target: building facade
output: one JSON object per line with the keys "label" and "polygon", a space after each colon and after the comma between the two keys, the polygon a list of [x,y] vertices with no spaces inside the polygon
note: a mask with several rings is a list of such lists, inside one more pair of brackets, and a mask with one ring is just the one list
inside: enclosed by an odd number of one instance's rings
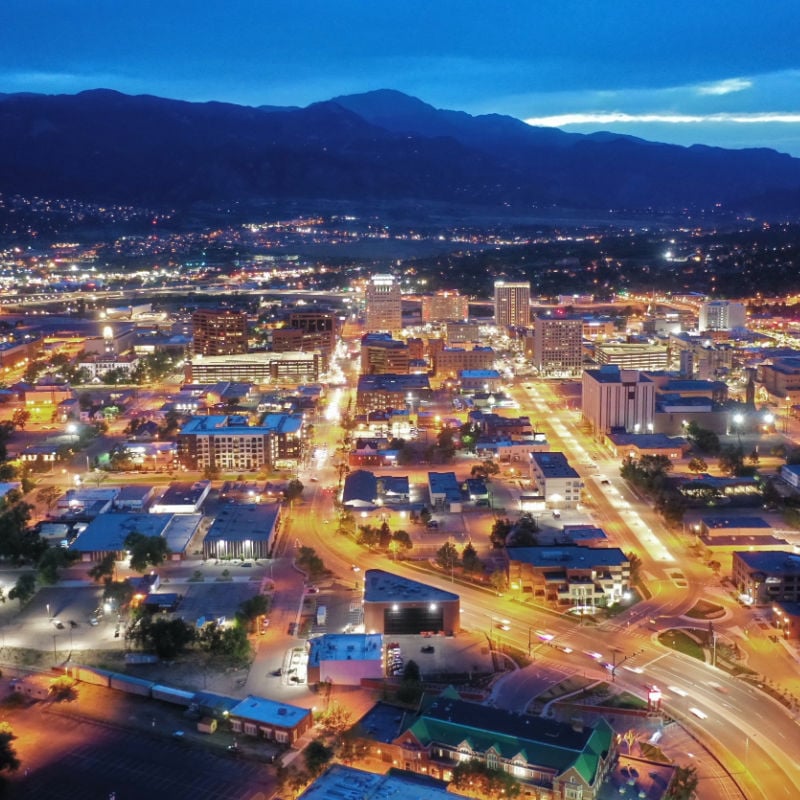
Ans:
{"label": "building facade", "polygon": [[212,384],[223,381],[238,382],[250,382],[258,385],[281,384],[314,383],[318,381],[322,363],[322,356],[318,351],[304,352],[291,351],[279,353],[275,352],[255,352],[241,355],[217,356],[198,356],[185,364],[185,375],[188,383]]}
{"label": "building facade", "polygon": [[536,492],[543,497],[548,508],[574,508],[579,504],[583,483],[575,469],[570,466],[564,454],[557,452],[531,452],[530,457],[530,469],[531,481]]}
{"label": "building facade", "polygon": [[554,318],[537,316],[534,321],[533,364],[541,375],[576,375],[581,372],[583,361],[583,322],[581,318]]}
{"label": "building facade", "polygon": [[402,308],[401,289],[399,284],[392,275],[385,274],[372,275],[366,287],[365,327],[367,332],[381,332],[396,333],[402,329]]}
{"label": "building facade", "polygon": [[494,308],[495,324],[499,327],[521,327],[526,328],[530,326],[530,282],[509,282],[500,280],[494,282]]}
{"label": "building facade", "polygon": [[601,436],[610,433],[614,429],[630,432],[652,432],[654,424],[655,402],[656,396],[655,385],[647,376],[636,370],[623,370],[613,365],[603,368],[584,371],[582,379],[582,412],[584,420],[590,424],[595,435]]}
{"label": "building facade", "polygon": [[177,437],[177,457],[183,467],[194,470],[217,469],[224,471],[240,471],[257,470],[266,466],[272,469],[295,468],[302,456],[304,431],[302,415],[268,414],[261,426],[248,426],[246,418],[232,415],[193,417],[183,427]]}
{"label": "building facade", "polygon": [[207,356],[228,355],[246,353],[248,348],[247,316],[244,312],[227,309],[198,309],[192,313],[192,324],[193,336],[192,351],[195,355],[200,354]]}
{"label": "building facade", "polygon": [[468,320],[468,298],[457,291],[441,291],[431,295],[423,295],[421,299],[421,316],[423,323],[440,322],[460,322]]}
{"label": "building facade", "polygon": [[738,328],[744,328],[746,324],[746,310],[743,303],[725,300],[717,300],[703,303],[700,308],[698,326],[700,331],[720,330],[727,331]]}

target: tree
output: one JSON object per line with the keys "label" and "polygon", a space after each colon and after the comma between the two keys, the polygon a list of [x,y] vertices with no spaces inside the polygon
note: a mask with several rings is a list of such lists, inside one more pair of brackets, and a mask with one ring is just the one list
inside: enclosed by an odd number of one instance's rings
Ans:
{"label": "tree", "polygon": [[669,800],[690,800],[695,794],[698,784],[698,779],[695,766],[684,767],[678,766],[673,776],[673,779],[665,796]]}
{"label": "tree", "polygon": [[301,546],[295,559],[298,566],[306,571],[311,578],[315,578],[321,576],[325,571],[324,563],[313,548],[305,546]]}
{"label": "tree", "polygon": [[696,474],[703,473],[707,472],[708,466],[706,462],[703,458],[699,457],[693,457],[689,462],[687,466],[690,471]]}
{"label": "tree", "polygon": [[77,693],[76,689],[77,681],[69,675],[62,675],[51,681],[48,691],[51,697],[58,702],[66,700],[72,701],[77,697]]}
{"label": "tree", "polygon": [[630,567],[630,582],[632,585],[638,583],[641,577],[642,560],[635,552],[629,552],[627,555]]}
{"label": "tree", "polygon": [[26,409],[21,408],[15,410],[12,416],[12,423],[17,430],[24,430],[32,414]]}
{"label": "tree", "polygon": [[171,659],[183,652],[195,639],[195,629],[181,619],[168,619],[161,617],[154,620],[151,616],[146,615],[140,618],[139,624],[130,628],[128,634],[131,639],[139,642],[144,649],[154,651],[160,658]]}
{"label": "tree", "polygon": [[686,428],[686,435],[695,445],[700,451],[707,454],[714,455],[719,452],[720,444],[718,435],[713,431],[701,428],[695,421],[691,421]]}
{"label": "tree", "polygon": [[743,466],[743,452],[741,446],[727,446],[720,451],[719,456],[718,464],[720,471],[732,475],[738,475]]}
{"label": "tree", "polygon": [[435,560],[439,567],[445,570],[452,570],[460,564],[460,558],[457,550],[455,546],[452,542],[446,542],[436,551]]}
{"label": "tree", "polygon": [[462,550],[461,559],[463,569],[465,573],[470,574],[483,573],[483,563],[479,557],[475,548],[470,541]]}
{"label": "tree", "polygon": [[508,588],[508,581],[506,573],[501,569],[497,569],[491,573],[489,580],[491,587],[499,594],[503,593]]}
{"label": "tree", "polygon": [[79,555],[76,553],[71,553],[64,548],[60,547],[48,547],[41,556],[38,563],[38,570],[40,579],[44,584],[53,585],[58,581],[59,574],[59,570],[71,564]]}
{"label": "tree", "polygon": [[268,612],[270,603],[267,596],[260,594],[256,594],[241,603],[236,613],[237,618],[245,625],[251,629],[258,618]]}
{"label": "tree", "polygon": [[295,500],[300,498],[304,489],[303,483],[297,479],[293,479],[288,482],[284,491],[284,499],[288,502],[292,502]]}
{"label": "tree", "polygon": [[39,490],[36,495],[36,501],[44,505],[49,510],[60,496],[62,493],[58,487],[54,486],[46,486]]}
{"label": "tree", "polygon": [[88,576],[93,580],[97,582],[113,578],[115,570],[116,556],[115,552],[110,552],[105,556],[94,566],[87,572]]}
{"label": "tree", "polygon": [[390,551],[396,555],[400,552],[406,552],[413,549],[413,542],[408,532],[404,530],[393,531],[389,545]]}
{"label": "tree", "polygon": [[15,599],[19,600],[20,607],[24,605],[33,597],[36,592],[36,582],[35,575],[29,572],[22,575],[18,578],[15,584],[10,590],[8,594],[9,599],[13,600]]}
{"label": "tree", "polygon": [[244,625],[238,624],[228,627],[221,627],[215,624],[210,624],[203,628],[197,639],[201,649],[212,655],[226,657],[240,663],[246,663],[252,657],[252,649]]}
{"label": "tree", "polygon": [[158,567],[166,558],[169,552],[166,540],[160,536],[147,536],[138,532],[133,531],[124,539],[125,546],[130,553],[130,569],[142,573],[152,566]]}
{"label": "tree", "polygon": [[10,726],[6,721],[0,722],[0,772],[6,771],[11,772],[15,771],[20,767],[20,762],[17,756],[16,751],[12,743],[17,738],[14,734]]}
{"label": "tree", "polygon": [[361,545],[370,549],[378,547],[380,540],[380,531],[377,527],[370,525],[359,526],[359,532],[357,538],[357,542]]}
{"label": "tree", "polygon": [[536,546],[538,542],[537,534],[539,530],[539,527],[532,515],[526,512],[522,514],[513,527],[510,534],[506,536],[505,542],[507,547],[523,547]]}
{"label": "tree", "polygon": [[319,723],[326,735],[332,736],[339,738],[350,726],[352,716],[352,712],[334,700],[320,716]]}
{"label": "tree", "polygon": [[128,580],[116,581],[106,578],[103,595],[103,601],[108,603],[113,608],[119,609],[124,608],[130,603],[133,597],[134,591],[132,584]]}
{"label": "tree", "polygon": [[321,739],[315,739],[307,745],[304,751],[304,759],[306,768],[313,778],[320,774],[333,757],[333,749],[326,746]]}
{"label": "tree", "polygon": [[450,786],[459,794],[477,798],[485,798],[492,800],[499,797],[508,798],[515,798],[521,795],[521,785],[513,776],[503,770],[490,768],[485,762],[473,759],[465,762],[460,762],[453,767]]}
{"label": "tree", "polygon": [[496,519],[493,525],[490,535],[490,541],[493,548],[498,549],[505,547],[507,537],[512,529],[512,525],[509,519]]}

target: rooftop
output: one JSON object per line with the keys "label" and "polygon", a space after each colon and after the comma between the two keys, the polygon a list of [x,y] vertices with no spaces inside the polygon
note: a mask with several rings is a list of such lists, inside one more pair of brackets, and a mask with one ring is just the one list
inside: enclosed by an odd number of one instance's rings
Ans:
{"label": "rooftop", "polygon": [[287,728],[294,728],[306,717],[312,713],[310,709],[299,707],[252,695],[248,695],[246,698],[230,709],[230,716],[252,721],[266,725],[274,725]]}
{"label": "rooftop", "polygon": [[533,460],[546,478],[578,478],[579,476],[576,470],[570,466],[565,455],[559,452],[534,452],[530,455],[532,462]]}
{"label": "rooftop", "polygon": [[409,579],[378,569],[366,570],[364,577],[364,602],[416,601],[425,602],[451,602],[460,600],[458,595]]}
{"label": "rooftop", "polygon": [[373,661],[382,659],[383,634],[327,634],[309,640],[310,649],[308,662],[310,666],[319,666],[322,661]]}
{"label": "rooftop", "polygon": [[735,557],[741,560],[752,570],[764,572],[770,575],[800,575],[800,556],[790,551],[771,551],[735,552]]}
{"label": "rooftop", "polygon": [[509,548],[508,555],[510,561],[517,561],[530,564],[537,567],[557,566],[561,568],[593,568],[615,566],[621,566],[628,563],[629,559],[620,548],[594,548],[571,545],[565,545],[560,547],[544,546],[520,547]]}
{"label": "rooftop", "polygon": [[453,796],[447,789],[445,783],[410,772],[379,774],[367,772],[336,763],[312,783],[300,796],[300,800],[419,800],[423,797],[427,800],[452,800]]}
{"label": "rooftop", "polygon": [[737,517],[729,517],[703,517],[701,521],[706,528],[715,530],[726,529],[739,529],[743,528],[767,530],[773,528],[767,521],[760,517],[747,516]]}
{"label": "rooftop", "polygon": [[267,504],[248,504],[244,505],[230,504],[221,507],[206,536],[206,541],[233,541],[256,540],[269,540],[273,534],[279,513],[279,503],[269,503]]}

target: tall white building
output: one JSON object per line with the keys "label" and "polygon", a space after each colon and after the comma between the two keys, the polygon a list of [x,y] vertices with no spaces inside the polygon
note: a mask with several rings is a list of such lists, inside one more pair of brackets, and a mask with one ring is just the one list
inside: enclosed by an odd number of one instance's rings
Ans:
{"label": "tall white building", "polygon": [[392,275],[388,274],[376,274],[371,276],[366,288],[366,303],[365,324],[366,332],[381,332],[398,333],[402,328],[402,311],[401,288]]}
{"label": "tall white building", "polygon": [[724,300],[717,300],[704,303],[700,306],[698,327],[700,331],[715,330],[724,331],[746,327],[746,312],[745,307],[742,303]]}
{"label": "tall white building", "polygon": [[624,370],[615,365],[607,365],[597,369],[585,370],[582,379],[582,417],[590,424],[595,435],[602,436],[617,428],[630,433],[652,433],[654,421],[656,386],[646,375],[636,370]]}
{"label": "tall white building", "polygon": [[499,327],[530,327],[530,282],[508,282],[500,280],[494,282],[494,302],[495,324]]}

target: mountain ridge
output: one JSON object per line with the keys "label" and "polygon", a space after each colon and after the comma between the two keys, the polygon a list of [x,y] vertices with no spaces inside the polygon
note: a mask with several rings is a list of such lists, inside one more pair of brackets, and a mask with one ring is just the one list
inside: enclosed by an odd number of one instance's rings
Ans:
{"label": "mountain ridge", "polygon": [[161,206],[315,200],[369,203],[406,199],[418,204],[446,202],[487,208],[654,209],[665,211],[721,205],[732,213],[783,215],[800,208],[800,160],[767,148],[729,150],[703,145],[683,147],[604,132],[586,135],[530,126],[515,118],[497,114],[473,116],[464,112],[437,109],[421,100],[390,89],[340,96],[304,107],[244,106],[216,101],[198,103],[96,88],[74,95],[0,94],[0,192]]}

